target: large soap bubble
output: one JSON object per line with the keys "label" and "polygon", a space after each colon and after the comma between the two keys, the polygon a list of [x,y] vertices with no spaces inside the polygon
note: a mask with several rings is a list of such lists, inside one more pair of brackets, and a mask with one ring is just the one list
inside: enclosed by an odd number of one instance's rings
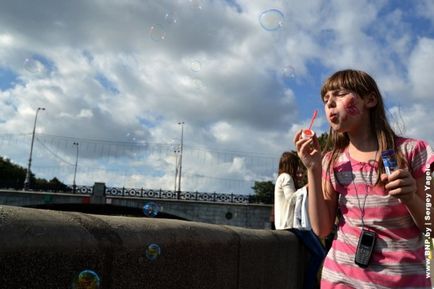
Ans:
{"label": "large soap bubble", "polygon": [[283,26],[284,15],[283,14],[280,10],[276,9],[270,9],[265,11],[264,11],[260,14],[259,18],[259,22],[260,24],[265,30],[270,31],[275,31],[279,29]]}
{"label": "large soap bubble", "polygon": [[100,288],[100,279],[98,275],[98,274],[91,270],[88,269],[86,270],[81,271],[75,279],[72,286],[73,289],[96,289]]}

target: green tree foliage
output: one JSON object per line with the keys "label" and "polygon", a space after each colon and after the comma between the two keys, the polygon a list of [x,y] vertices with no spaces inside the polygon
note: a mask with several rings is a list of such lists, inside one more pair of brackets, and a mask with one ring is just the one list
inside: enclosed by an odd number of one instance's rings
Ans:
{"label": "green tree foliage", "polygon": [[274,196],[274,183],[271,181],[255,181],[254,185],[252,188],[254,191],[254,196],[251,196],[251,202],[270,204],[274,203],[273,202]]}
{"label": "green tree foliage", "polygon": [[26,170],[20,166],[13,163],[8,159],[0,156],[0,186],[6,188],[22,189],[26,174]]}
{"label": "green tree foliage", "polygon": [[[250,199],[251,202],[270,204],[272,204],[274,200],[274,183],[271,181],[255,181],[254,186],[252,187],[254,194]],[[324,131],[318,138],[321,149],[323,152],[327,150],[328,137],[328,133]],[[301,185],[307,184],[307,176],[306,174]]]}
{"label": "green tree foliage", "polygon": [[[13,163],[8,159],[0,156],[0,187],[5,188],[22,189],[24,182],[26,174],[26,169],[20,166]],[[43,190],[62,191],[66,191],[70,190],[68,186],[59,181],[56,177],[48,181],[44,179],[36,178],[32,172],[30,177],[31,183],[31,188],[34,190]]]}
{"label": "green tree foliage", "polygon": [[322,151],[324,152],[325,151],[329,149],[327,148],[328,142],[328,134],[329,133],[325,132],[321,134],[318,138],[319,143]]}
{"label": "green tree foliage", "polygon": [[48,181],[44,179],[40,179],[38,178],[33,180],[31,188],[35,190],[54,191],[68,191],[70,190],[67,185],[66,185],[61,182],[55,177],[54,178],[49,181]]}

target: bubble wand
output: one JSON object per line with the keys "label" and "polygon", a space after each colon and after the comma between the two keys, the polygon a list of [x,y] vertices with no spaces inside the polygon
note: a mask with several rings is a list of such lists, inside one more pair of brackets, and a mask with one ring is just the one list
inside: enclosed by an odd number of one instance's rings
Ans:
{"label": "bubble wand", "polygon": [[312,127],[315,119],[317,117],[318,111],[319,110],[315,110],[312,117],[309,128],[307,129],[311,130]]}
{"label": "bubble wand", "polygon": [[314,133],[311,129],[313,125],[314,121],[317,116],[318,112],[318,110],[315,110],[312,117],[309,128],[307,129],[302,130],[302,134],[301,137],[302,139],[307,138],[313,137]]}

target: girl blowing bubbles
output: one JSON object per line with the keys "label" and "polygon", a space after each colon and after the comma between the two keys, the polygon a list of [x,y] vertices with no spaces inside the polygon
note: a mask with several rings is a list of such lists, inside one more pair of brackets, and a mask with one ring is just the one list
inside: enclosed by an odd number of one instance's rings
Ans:
{"label": "girl blowing bubbles", "polygon": [[[322,238],[331,232],[338,207],[341,213],[336,236],[325,260],[322,273],[321,288],[431,288],[430,279],[426,277],[424,249],[425,215],[425,194],[434,192],[424,190],[426,168],[433,167],[434,157],[431,147],[424,141],[397,136],[387,122],[382,97],[375,81],[365,72],[353,70],[343,70],[335,73],[326,80],[321,89],[321,94],[327,119],[330,125],[329,143],[332,149],[322,157],[317,137],[301,139],[301,131],[297,133],[294,140],[298,153],[308,172],[308,185],[309,191],[308,206],[310,221],[314,232]],[[395,151],[399,168],[386,176],[380,152],[391,148]]]}

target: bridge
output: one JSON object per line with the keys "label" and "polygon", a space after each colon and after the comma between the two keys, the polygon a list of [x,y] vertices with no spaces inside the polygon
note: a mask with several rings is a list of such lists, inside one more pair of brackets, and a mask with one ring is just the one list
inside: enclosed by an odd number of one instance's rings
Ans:
{"label": "bridge", "polygon": [[135,216],[144,216],[143,209],[145,204],[154,203],[158,209],[157,217],[186,220],[214,224],[235,226],[256,229],[266,229],[270,228],[269,218],[272,205],[250,203],[248,195],[191,192],[178,192],[163,190],[150,190],[131,188],[122,188],[106,187],[104,183],[95,183],[95,186],[78,186],[74,193],[25,191],[0,189],[0,204],[6,205],[67,211],[76,211],[95,214]]}

